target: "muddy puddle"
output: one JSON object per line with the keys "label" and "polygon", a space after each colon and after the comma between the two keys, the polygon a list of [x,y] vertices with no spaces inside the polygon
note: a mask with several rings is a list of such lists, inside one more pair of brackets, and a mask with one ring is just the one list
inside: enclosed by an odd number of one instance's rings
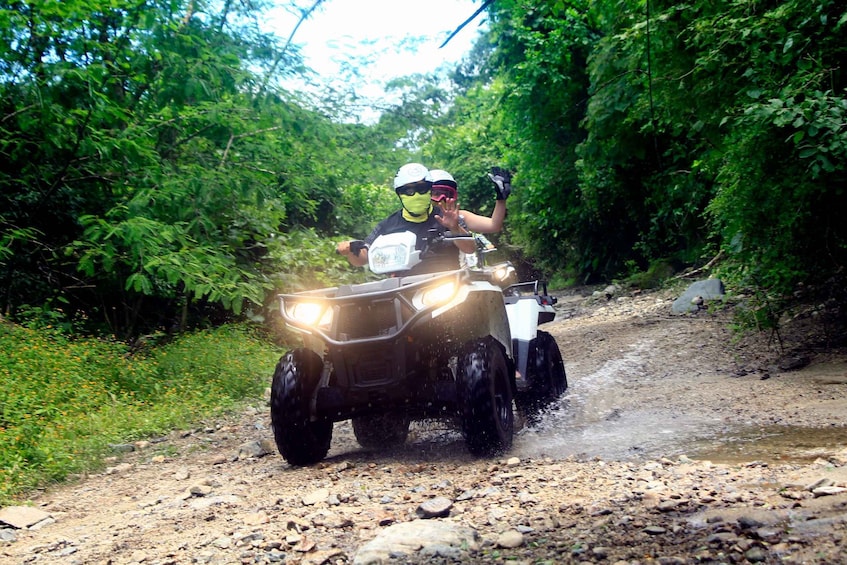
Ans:
{"label": "muddy puddle", "polygon": [[763,461],[771,463],[810,463],[820,458],[824,458],[847,445],[847,429],[834,427],[830,428],[798,428],[783,426],[743,429],[730,433],[724,433],[712,438],[691,441],[688,453],[691,458],[710,460],[714,462],[737,463],[756,461]]}
{"label": "muddy puddle", "polygon": [[[664,379],[649,362],[651,343],[647,341],[630,347],[594,371],[580,375],[579,366],[569,374],[570,387],[562,400],[518,431],[512,453],[518,457],[599,458],[607,460],[638,460],[685,455],[691,458],[729,464],[754,461],[773,463],[805,463],[838,451],[847,447],[847,427],[811,428],[784,426],[764,427],[732,422],[718,411],[708,409],[689,396],[704,389],[703,380],[686,384],[684,375],[674,374]],[[724,377],[712,377],[715,386]],[[684,403],[677,400],[686,396]]]}
{"label": "muddy puddle", "polygon": [[685,455],[694,459],[730,464],[757,461],[772,463],[808,463],[836,452],[847,446],[847,428],[744,427],[715,430],[714,422],[709,422],[692,417],[677,417],[669,419],[662,413],[633,412],[609,421],[583,422],[578,415],[566,414],[566,408],[558,408],[549,412],[537,423],[521,430],[516,438],[513,454],[522,457],[580,458],[584,459],[597,458],[606,460],[631,461]]}

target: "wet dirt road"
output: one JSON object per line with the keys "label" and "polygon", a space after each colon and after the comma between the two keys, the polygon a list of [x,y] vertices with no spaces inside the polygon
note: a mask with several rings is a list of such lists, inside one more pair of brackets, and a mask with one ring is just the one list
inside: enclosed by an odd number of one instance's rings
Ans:
{"label": "wet dirt road", "polygon": [[807,460],[818,456],[821,449],[847,446],[847,366],[845,359],[834,356],[817,358],[799,371],[781,371],[773,365],[781,353],[766,343],[763,336],[744,342],[731,332],[729,314],[671,315],[672,296],[652,295],[597,304],[579,296],[561,298],[556,321],[541,327],[555,336],[564,357],[570,387],[562,401],[551,407],[537,424],[520,430],[513,451],[519,457],[547,456],[558,459],[570,456],[611,460],[632,460],[681,455],[722,462],[742,460],[781,461]]}

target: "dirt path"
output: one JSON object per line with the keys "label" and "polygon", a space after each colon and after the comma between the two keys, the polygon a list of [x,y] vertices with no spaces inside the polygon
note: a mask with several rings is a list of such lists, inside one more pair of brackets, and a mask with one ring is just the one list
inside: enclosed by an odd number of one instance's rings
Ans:
{"label": "dirt path", "polygon": [[[369,452],[358,448],[348,424],[336,425],[332,449],[322,465],[293,469],[272,449],[267,408],[261,401],[236,418],[137,445],[135,451],[115,458],[107,472],[34,497],[35,515],[9,515],[19,509],[0,509],[0,521],[21,520],[17,527],[0,528],[0,563],[124,564],[227,563],[345,564],[350,563],[837,563],[847,558],[847,379],[845,356],[787,349],[781,356],[760,340],[734,341],[724,314],[670,315],[670,296],[653,294],[596,301],[582,295],[562,296],[557,320],[548,326],[563,350],[570,386],[566,399],[537,426],[520,431],[512,453],[500,460],[477,460],[468,456],[456,432],[434,423],[416,425],[407,445],[386,453]],[[672,438],[715,429],[715,444],[701,443],[697,449],[723,461],[719,431],[787,426],[828,431],[827,442],[791,452],[791,463],[778,461],[793,445],[747,459],[726,453],[729,464],[709,462]]]}

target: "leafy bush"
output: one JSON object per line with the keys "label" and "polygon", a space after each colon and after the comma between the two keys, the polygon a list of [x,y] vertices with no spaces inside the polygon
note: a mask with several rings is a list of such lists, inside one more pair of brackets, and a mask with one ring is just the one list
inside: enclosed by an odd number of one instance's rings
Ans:
{"label": "leafy bush", "polygon": [[0,326],[0,349],[7,353],[0,360],[0,503],[35,487],[64,479],[70,475],[98,467],[110,444],[153,436],[232,409],[243,399],[261,396],[280,353],[247,327],[231,326],[183,335],[167,345],[143,352],[132,352],[126,344],[106,339],[70,339],[56,331],[46,330],[37,331],[3,322]]}

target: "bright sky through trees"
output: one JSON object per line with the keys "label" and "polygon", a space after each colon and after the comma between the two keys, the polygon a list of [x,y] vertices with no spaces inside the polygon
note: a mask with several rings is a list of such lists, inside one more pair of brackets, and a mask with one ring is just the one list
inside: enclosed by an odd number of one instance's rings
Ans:
{"label": "bright sky through trees", "polygon": [[[440,67],[457,63],[469,51],[478,34],[479,24],[486,22],[483,13],[462,29],[443,49],[439,47],[450,34],[479,8],[481,2],[470,0],[326,0],[299,26],[292,41],[301,47],[306,65],[318,74],[317,82],[333,84],[337,88],[354,88],[359,96],[378,99],[384,96],[383,84],[389,79],[412,74],[434,72]],[[287,40],[300,18],[280,2],[268,18],[268,29]],[[307,87],[304,82],[286,82],[286,87],[316,91],[316,86]],[[298,5],[307,8],[313,4],[309,0]]]}

